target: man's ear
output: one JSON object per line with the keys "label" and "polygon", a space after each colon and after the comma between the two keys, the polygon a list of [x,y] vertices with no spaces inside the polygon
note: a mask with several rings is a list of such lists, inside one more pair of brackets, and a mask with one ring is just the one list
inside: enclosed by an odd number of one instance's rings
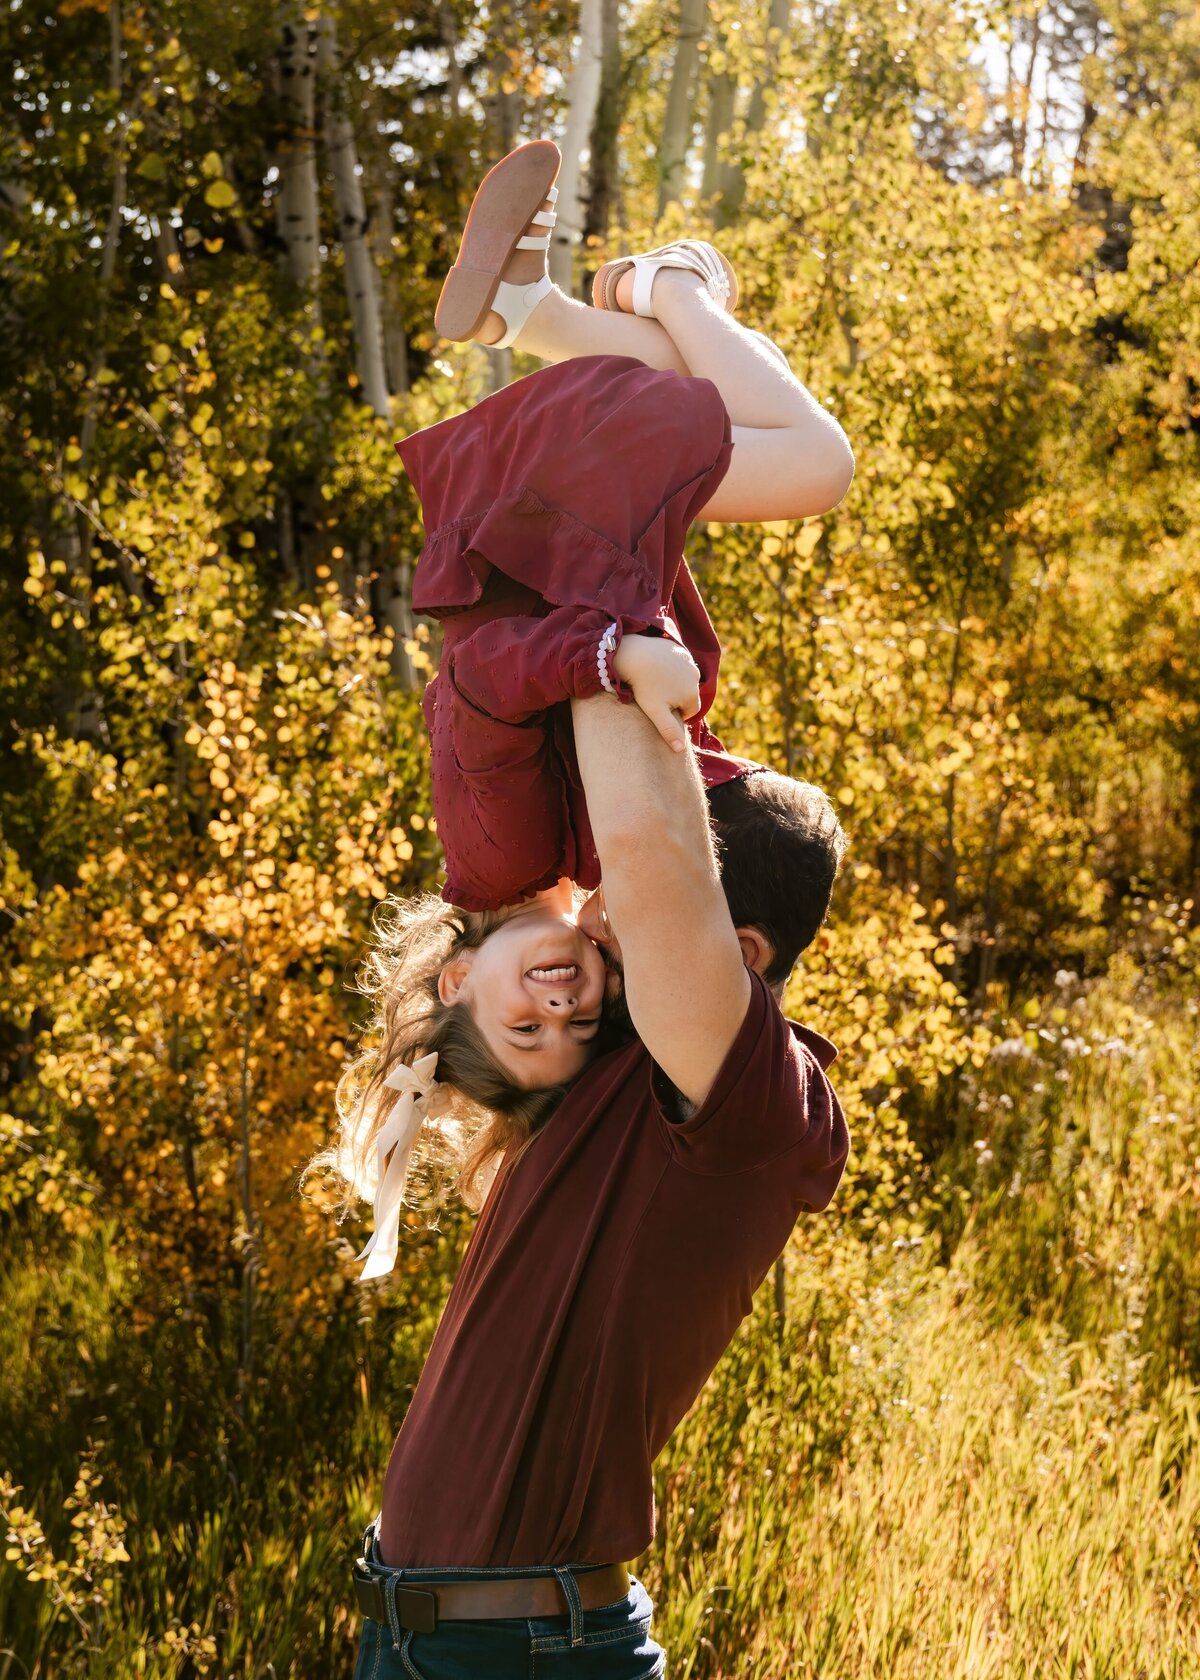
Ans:
{"label": "man's ear", "polygon": [[452,1005],[458,1002],[464,984],[468,977],[470,970],[472,953],[468,951],[446,963],[440,972],[438,980],[438,995],[443,1004]]}
{"label": "man's ear", "polygon": [[752,927],[737,927],[736,931],[744,962],[749,969],[764,976],[774,960],[774,948],[772,943],[759,929]]}

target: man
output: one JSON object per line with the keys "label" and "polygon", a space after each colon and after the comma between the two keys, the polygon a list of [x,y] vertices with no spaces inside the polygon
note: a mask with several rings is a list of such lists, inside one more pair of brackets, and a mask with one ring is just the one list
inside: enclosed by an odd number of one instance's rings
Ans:
{"label": "man", "polygon": [[[838,1185],[849,1148],[844,1118],[824,1071],[834,1052],[823,1038],[784,1021],[776,997],[799,925],[819,926],[842,842],[832,811],[814,794],[810,827],[818,883],[802,917],[760,915],[735,927],[717,866],[704,792],[693,753],[673,753],[640,710],[606,695],[571,703],[578,760],[605,886],[586,918],[622,965],[627,1004],[638,1041],[598,1058],[514,1164],[506,1158],[474,1233],[388,1469],[381,1525],[358,1569],[361,1604],[388,1625],[407,1672],[426,1676],[526,1674],[531,1656],[598,1645],[614,1678],[657,1673],[647,1594],[620,1564],[644,1551],[655,1533],[652,1463],[723,1353],[801,1212],[825,1207]],[[726,825],[732,849],[746,844],[735,815]],[[759,784],[765,797],[788,797],[771,778]]]}

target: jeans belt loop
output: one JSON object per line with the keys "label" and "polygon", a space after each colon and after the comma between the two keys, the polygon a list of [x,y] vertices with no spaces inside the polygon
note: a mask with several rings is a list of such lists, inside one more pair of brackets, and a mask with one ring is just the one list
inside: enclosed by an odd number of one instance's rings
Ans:
{"label": "jeans belt loop", "polygon": [[384,1601],[392,1634],[393,1650],[398,1652],[402,1639],[402,1631],[395,1596],[399,1582],[396,1574],[389,1572],[381,1582]]}
{"label": "jeans belt loop", "polygon": [[570,1616],[570,1625],[571,1647],[576,1647],[583,1644],[583,1608],[578,1586],[574,1576],[568,1567],[555,1567],[553,1571],[567,1600]]}

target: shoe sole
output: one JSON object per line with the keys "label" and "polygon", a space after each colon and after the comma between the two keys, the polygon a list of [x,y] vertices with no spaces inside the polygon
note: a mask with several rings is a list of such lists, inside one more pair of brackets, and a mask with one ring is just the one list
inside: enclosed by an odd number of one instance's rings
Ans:
{"label": "shoe sole", "polygon": [[559,148],[551,141],[532,141],[515,150],[490,169],[477,190],[469,210],[455,264],[446,276],[434,314],[435,329],[445,338],[459,342],[473,338],[484,323],[494,300],[502,273],[534,215],[543,204],[562,164]]}

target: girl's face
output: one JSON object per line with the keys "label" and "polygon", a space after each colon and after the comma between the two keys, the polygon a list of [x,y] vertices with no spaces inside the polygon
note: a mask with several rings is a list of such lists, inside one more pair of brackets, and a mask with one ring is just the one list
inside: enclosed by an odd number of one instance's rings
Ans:
{"label": "girl's face", "polygon": [[570,894],[556,888],[517,908],[478,948],[464,952],[443,968],[438,987],[443,1003],[466,1005],[493,1055],[516,1084],[528,1090],[572,1080],[586,1066],[599,1028],[605,988],[605,964],[598,949],[576,924]]}

